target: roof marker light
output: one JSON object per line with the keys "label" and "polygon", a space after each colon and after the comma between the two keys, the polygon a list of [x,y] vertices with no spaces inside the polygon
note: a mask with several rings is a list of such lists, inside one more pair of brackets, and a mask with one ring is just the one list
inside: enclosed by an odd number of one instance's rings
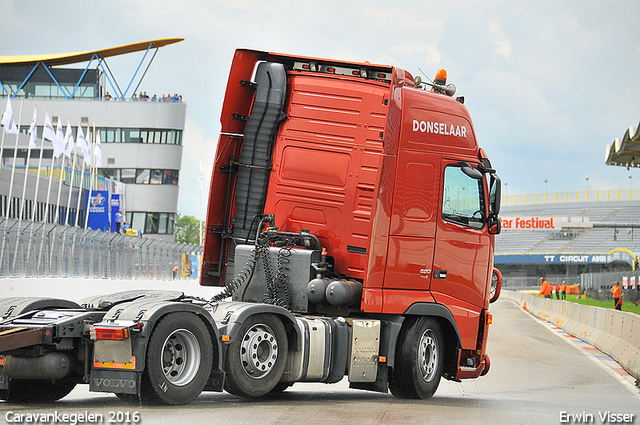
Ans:
{"label": "roof marker light", "polygon": [[446,85],[447,77],[447,71],[444,69],[440,69],[439,72],[438,70],[434,79],[434,83],[438,85]]}

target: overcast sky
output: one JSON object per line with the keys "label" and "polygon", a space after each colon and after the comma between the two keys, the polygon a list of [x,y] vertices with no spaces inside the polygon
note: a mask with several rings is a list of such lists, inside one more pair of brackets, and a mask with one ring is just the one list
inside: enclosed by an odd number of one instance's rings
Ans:
{"label": "overcast sky", "polygon": [[[487,151],[509,194],[522,193],[603,189],[640,189],[640,171],[604,165],[605,146],[640,121],[640,0],[463,1],[299,0],[153,0],[66,1],[0,0],[0,56],[75,52],[105,48],[162,38],[184,37],[184,42],[161,48],[139,89],[150,94],[180,93],[188,105],[180,186],[179,212],[199,216],[198,162],[202,159],[205,177],[203,211],[206,207],[207,191],[219,129],[219,114],[233,51],[239,47],[302,55],[389,64],[419,75],[419,68],[432,78],[438,69],[445,68],[471,114],[480,146]],[[107,60],[121,86],[127,84],[144,53]]]}

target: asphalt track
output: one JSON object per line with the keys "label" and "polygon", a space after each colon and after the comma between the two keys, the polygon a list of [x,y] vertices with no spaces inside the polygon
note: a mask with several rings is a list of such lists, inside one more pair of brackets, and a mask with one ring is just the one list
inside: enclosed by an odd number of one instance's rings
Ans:
{"label": "asphalt track", "polygon": [[[111,394],[89,393],[85,386],[78,387],[68,396],[57,403],[45,406],[32,406],[0,404],[0,423],[27,423],[25,418],[16,415],[43,413],[51,415],[102,415],[101,421],[92,420],[76,421],[82,423],[204,424],[347,424],[351,425],[396,424],[485,424],[640,423],[640,392],[630,377],[598,351],[568,336],[550,324],[537,320],[509,300],[500,300],[490,307],[495,319],[490,329],[489,352],[493,363],[488,376],[458,383],[443,380],[435,396],[429,400],[399,400],[389,395],[349,389],[346,380],[334,385],[298,383],[279,396],[256,400],[246,400],[223,393],[205,393],[187,407],[147,407],[125,404]],[[56,423],[73,423],[70,417]]]}

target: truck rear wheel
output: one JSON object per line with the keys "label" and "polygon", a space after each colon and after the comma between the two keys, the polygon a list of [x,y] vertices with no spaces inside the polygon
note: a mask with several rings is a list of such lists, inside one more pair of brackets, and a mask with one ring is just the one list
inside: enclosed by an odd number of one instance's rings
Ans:
{"label": "truck rear wheel", "polygon": [[395,362],[389,381],[389,386],[392,394],[399,398],[426,399],[432,397],[438,387],[442,373],[444,361],[444,348],[442,335],[438,322],[432,319],[423,317],[419,319],[404,332],[397,351]]}
{"label": "truck rear wheel", "polygon": [[13,380],[9,382],[9,388],[0,392],[0,398],[13,403],[50,403],[61,399],[70,393],[75,387],[77,383],[57,383],[53,384],[48,381],[29,381]]}
{"label": "truck rear wheel", "polygon": [[226,370],[225,391],[235,395],[254,398],[263,396],[273,390],[280,381],[286,364],[288,348],[288,343],[286,331],[281,321],[273,315],[265,314],[253,315],[242,324],[237,338],[230,343],[226,358]]}
{"label": "truck rear wheel", "polygon": [[142,402],[177,405],[189,403],[201,393],[207,383],[212,367],[213,352],[211,337],[206,326],[202,320],[192,313],[173,313],[163,318],[156,326],[150,338],[147,350],[146,366],[143,374],[140,394]]}

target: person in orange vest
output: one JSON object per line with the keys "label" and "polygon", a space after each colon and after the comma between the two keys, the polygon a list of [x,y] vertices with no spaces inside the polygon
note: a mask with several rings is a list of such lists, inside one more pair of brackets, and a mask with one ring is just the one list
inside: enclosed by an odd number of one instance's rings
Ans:
{"label": "person in orange vest", "polygon": [[561,283],[560,288],[561,299],[564,300],[566,299],[566,292],[567,286],[565,282],[566,281],[562,281],[562,285]]}
{"label": "person in orange vest", "polygon": [[556,283],[554,286],[555,296],[556,294],[556,299],[560,300],[560,285]]}
{"label": "person in orange vest", "polygon": [[540,277],[541,287],[541,289],[538,295],[542,295],[546,298],[551,298],[552,291],[552,287],[551,286],[547,281],[547,280],[542,277]]}
{"label": "person in orange vest", "polygon": [[621,288],[618,281],[616,281],[614,285],[611,289],[612,295],[614,302],[615,309],[621,311],[622,306],[621,293]]}

